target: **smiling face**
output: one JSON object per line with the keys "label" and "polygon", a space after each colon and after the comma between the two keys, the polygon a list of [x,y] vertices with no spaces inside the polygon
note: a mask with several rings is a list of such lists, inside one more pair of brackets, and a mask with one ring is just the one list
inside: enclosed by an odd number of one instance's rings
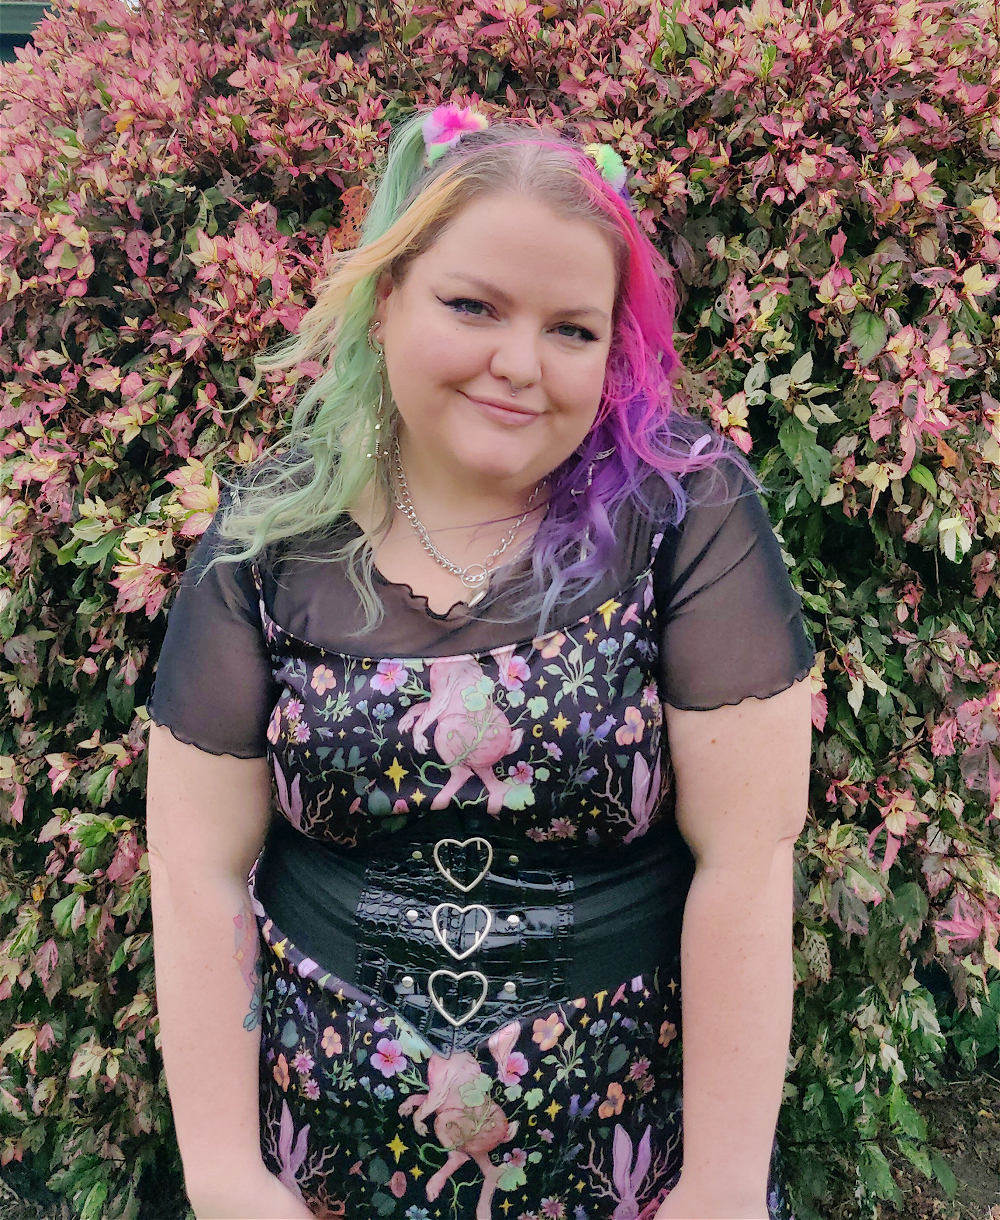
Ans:
{"label": "smiling face", "polygon": [[[392,397],[398,408],[400,448],[408,480],[411,470],[447,479],[465,499],[479,492],[496,500],[517,500],[579,447],[593,424],[600,404],[611,339],[616,287],[615,259],[610,241],[592,222],[560,217],[543,203],[505,192],[468,203],[432,247],[410,262],[401,284],[393,285],[387,273],[379,281],[377,312]],[[480,404],[485,400],[510,404],[526,414],[516,415]]]}

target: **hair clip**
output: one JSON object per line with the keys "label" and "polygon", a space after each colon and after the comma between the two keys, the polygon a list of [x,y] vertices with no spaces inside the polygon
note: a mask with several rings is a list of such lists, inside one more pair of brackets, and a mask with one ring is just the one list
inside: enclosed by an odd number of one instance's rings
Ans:
{"label": "hair clip", "polygon": [[627,198],[625,187],[628,171],[619,153],[611,145],[594,143],[585,146],[585,152],[595,163],[604,180],[617,192]]}
{"label": "hair clip", "polygon": [[488,118],[474,111],[471,107],[459,107],[453,103],[440,105],[428,114],[422,123],[422,129],[426,152],[427,164],[431,165],[449,149],[455,147],[465,132],[485,130],[488,126]]}

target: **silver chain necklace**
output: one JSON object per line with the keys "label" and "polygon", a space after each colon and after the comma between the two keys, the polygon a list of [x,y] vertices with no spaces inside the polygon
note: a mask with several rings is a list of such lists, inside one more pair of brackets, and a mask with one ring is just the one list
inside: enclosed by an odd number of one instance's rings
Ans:
{"label": "silver chain necklace", "polygon": [[[548,481],[548,475],[539,482],[529,498],[527,509],[511,529],[506,539],[481,563],[473,563],[463,568],[449,560],[437,550],[416,514],[411,502],[401,460],[398,437],[394,437],[394,461],[402,498],[394,491],[394,497],[397,508],[408,518],[421,540],[423,547],[435,560],[438,564],[459,577],[467,588],[479,590],[468,604],[473,607],[488,591],[492,562],[505,552],[520,527],[530,514],[532,502]],[[530,541],[513,557],[516,558],[530,546]]]}

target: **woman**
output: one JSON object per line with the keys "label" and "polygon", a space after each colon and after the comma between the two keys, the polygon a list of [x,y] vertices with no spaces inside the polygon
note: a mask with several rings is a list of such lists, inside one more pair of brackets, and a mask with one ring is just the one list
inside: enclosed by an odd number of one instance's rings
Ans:
{"label": "woman", "polygon": [[306,368],[317,378],[295,410],[286,444],[227,492],[188,564],[159,659],[151,711],[148,823],[163,1053],[188,1192],[198,1216],[675,1220],[714,1216],[791,1220],[775,1136],[791,1023],[792,850],[807,810],[812,648],[752,471],[735,447],[674,407],[673,299],[667,269],[634,220],[616,153],[445,105],[401,124],[357,247],[334,266],[296,336],[258,370]]}

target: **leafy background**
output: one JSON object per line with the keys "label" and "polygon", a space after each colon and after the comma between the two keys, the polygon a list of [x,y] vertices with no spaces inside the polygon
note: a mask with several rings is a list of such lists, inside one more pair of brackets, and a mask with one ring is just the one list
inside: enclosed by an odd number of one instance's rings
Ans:
{"label": "leafy background", "polygon": [[798,1218],[885,1215],[904,1204],[898,1165],[954,1194],[954,1179],[914,1098],[946,1084],[945,1067],[995,1064],[1000,1028],[1000,564],[1000,400],[996,320],[1000,263],[1000,13],[996,2],[756,0],[751,7],[707,0],[340,2],[148,2],[139,13],[114,0],[57,0],[0,85],[0,560],[0,1164],[47,1186],[84,1220],[134,1216],[180,1186],[180,1170],[159,1053],[143,822],[147,699],[167,614],[187,552],[218,506],[218,472],[249,462],[282,426],[297,386],[286,374],[269,375],[254,402],[237,411],[255,353],[294,330],[333,251],[352,247],[394,118],[456,96],[492,114],[543,118],[621,151],[645,228],[671,259],[683,297],[678,336],[699,411],[751,455],[770,491],[768,506],[815,639],[813,785],[796,867],[795,1026],[779,1134],[788,1151]]}

